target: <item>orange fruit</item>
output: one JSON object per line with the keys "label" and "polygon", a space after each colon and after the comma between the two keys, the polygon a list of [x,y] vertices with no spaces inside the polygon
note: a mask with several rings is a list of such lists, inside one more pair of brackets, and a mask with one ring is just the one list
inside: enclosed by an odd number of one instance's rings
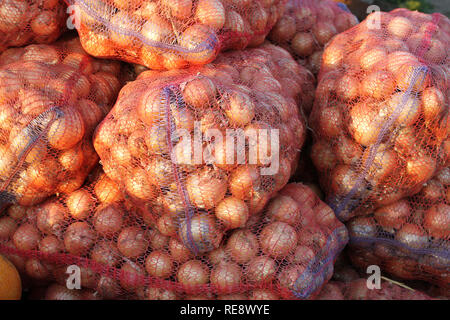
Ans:
{"label": "orange fruit", "polygon": [[0,300],[20,300],[22,291],[21,280],[18,272],[14,265],[7,259],[0,255]]}

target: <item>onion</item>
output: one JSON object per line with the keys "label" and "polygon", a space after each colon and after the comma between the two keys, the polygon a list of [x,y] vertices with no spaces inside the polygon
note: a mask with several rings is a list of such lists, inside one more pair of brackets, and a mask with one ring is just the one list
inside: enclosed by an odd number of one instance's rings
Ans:
{"label": "onion", "polygon": [[430,75],[427,67],[419,63],[414,63],[413,62],[406,64],[406,63],[400,66],[395,66],[398,70],[396,74],[397,87],[403,91],[411,90],[415,92],[420,92],[424,90],[428,85],[430,81]]}
{"label": "onion", "polygon": [[274,292],[266,289],[256,289],[252,291],[249,297],[249,300],[277,300],[279,299],[278,295]]}
{"label": "onion", "polygon": [[[331,183],[330,187],[333,194],[338,195],[345,195],[349,193],[353,188],[358,180],[358,173],[349,166],[347,165],[339,165],[334,168],[331,178]],[[364,185],[361,185],[355,194],[358,194],[362,192]]]}
{"label": "onion", "polygon": [[63,242],[54,236],[47,236],[43,238],[42,238],[40,242],[39,243],[39,251],[44,254],[48,254],[51,255],[60,253],[64,250]]}
{"label": "onion", "polygon": [[92,221],[95,229],[98,234],[105,237],[113,235],[117,233],[122,229],[123,223],[123,217],[124,213],[122,209],[116,204],[110,204],[101,207],[97,209],[95,213]]}
{"label": "onion", "polygon": [[444,191],[445,190],[443,185],[438,181],[433,179],[428,181],[421,190],[420,195],[426,201],[430,203],[434,203],[438,201],[443,197]]}
{"label": "onion", "polygon": [[424,226],[431,236],[440,239],[448,239],[450,235],[450,231],[448,227],[450,225],[449,220],[450,222],[450,206],[444,203],[440,203],[432,207],[426,211],[424,219]]}
{"label": "onion", "polygon": [[175,261],[181,264],[191,259],[192,259],[192,254],[190,250],[179,241],[174,238],[170,238],[169,243],[169,250],[172,257]]}
{"label": "onion", "polygon": [[400,229],[401,226],[406,223],[411,215],[411,208],[407,200],[401,200],[391,204],[377,209],[374,213],[374,217],[381,226],[385,228],[391,228]]}
{"label": "onion", "polygon": [[70,194],[65,201],[70,214],[73,218],[81,220],[82,219],[86,219],[91,213],[95,205],[95,201],[93,197],[87,190],[83,189],[79,189]]}
{"label": "onion", "polygon": [[283,222],[273,222],[262,229],[260,236],[260,242],[263,252],[269,255],[274,258],[281,258],[285,257],[293,251],[297,244],[297,235],[293,227]]}
{"label": "onion", "polygon": [[189,260],[180,266],[177,272],[177,279],[179,283],[186,287],[209,283],[209,271],[206,265],[200,261],[196,260]]}
{"label": "onion", "polygon": [[432,177],[435,171],[436,167],[436,160],[431,157],[430,156],[418,153],[419,154],[414,155],[407,159],[406,167],[406,171],[407,177],[410,183],[415,184],[419,184],[423,183]]}
{"label": "onion", "polygon": [[413,24],[411,22],[408,18],[404,17],[400,17],[398,16],[391,19],[387,26],[387,31],[392,35],[398,38],[402,39],[406,39],[412,32],[414,28]]}
{"label": "onion", "polygon": [[251,282],[262,283],[271,282],[275,277],[277,270],[277,266],[274,260],[269,257],[265,256],[260,256],[252,259],[249,263],[246,269],[246,276],[247,280]]}
{"label": "onion", "polygon": [[224,26],[225,22],[225,10],[223,4],[218,0],[198,0],[196,9],[195,16],[201,24],[207,25],[216,30],[220,29]]}
{"label": "onion", "polygon": [[319,296],[317,296],[317,300],[344,300],[344,296],[338,285],[330,282],[326,284],[325,284],[321,291],[320,292]]}
{"label": "onion", "polygon": [[123,264],[120,270],[120,283],[121,287],[128,291],[136,291],[144,285],[143,281],[145,274],[143,268],[139,265],[130,261]]}
{"label": "onion", "polygon": [[100,202],[105,203],[110,203],[121,200],[122,196],[116,183],[109,178],[105,175],[101,175],[96,183],[94,187],[94,191],[95,195]]}
{"label": "onion", "polygon": [[242,281],[242,270],[237,264],[233,263],[223,263],[213,267],[211,272],[210,279],[210,284],[216,288],[219,292],[224,293],[230,293],[236,290],[239,286]]}
{"label": "onion", "polygon": [[51,234],[59,236],[66,225],[68,221],[68,216],[67,209],[61,204],[55,201],[50,201],[40,206],[37,210],[36,221],[36,225],[38,229],[42,232],[46,234]]}
{"label": "onion", "polygon": [[422,93],[421,99],[424,117],[426,121],[432,122],[440,115],[444,112],[445,98],[443,94],[440,90],[435,87],[427,87]]}
{"label": "onion", "polygon": [[342,132],[343,120],[342,114],[339,108],[335,107],[326,107],[320,109],[319,114],[319,118],[318,125],[322,134],[327,137],[330,138],[337,136]]}
{"label": "onion", "polygon": [[387,54],[384,48],[376,47],[377,48],[370,49],[366,51],[361,55],[360,60],[360,65],[362,69],[367,71],[371,71],[378,68],[379,65],[385,62],[387,58]]}
{"label": "onion", "polygon": [[173,291],[155,287],[149,287],[147,290],[147,294],[146,298],[149,300],[177,300],[177,297],[175,292]]}
{"label": "onion", "polygon": [[115,267],[119,262],[120,256],[116,246],[112,241],[103,240],[96,244],[92,250],[90,256],[92,260],[110,267]]}
{"label": "onion", "polygon": [[147,146],[149,152],[159,154],[169,153],[169,149],[167,137],[167,128],[161,126],[153,125],[144,137],[145,142]]}
{"label": "onion", "polygon": [[232,294],[228,294],[218,295],[217,300],[248,300],[247,296],[244,294],[238,293],[234,293]]}
{"label": "onion", "polygon": [[76,145],[84,136],[85,130],[84,122],[79,112],[73,108],[64,108],[62,110],[63,114],[53,121],[50,126],[47,133],[47,140],[50,145],[54,148],[60,150],[69,149]]}
{"label": "onion", "polygon": [[231,125],[244,126],[252,121],[255,115],[255,106],[251,98],[245,93],[236,92],[230,95],[229,100],[225,108],[225,112],[229,120]]}
{"label": "onion", "polygon": [[381,120],[376,111],[371,108],[371,106],[368,106],[364,103],[358,103],[351,108],[349,112],[350,116],[349,130],[351,133],[355,141],[365,146],[373,145],[377,140],[381,129]]}
{"label": "onion", "polygon": [[363,79],[361,83],[361,88],[360,90],[362,94],[379,100],[381,99],[385,99],[390,96],[395,89],[395,83],[393,75],[388,72],[384,71],[375,71],[370,73],[365,77]]}
{"label": "onion", "polygon": [[296,29],[296,23],[295,19],[291,16],[287,15],[281,17],[271,31],[270,36],[271,39],[280,43],[289,41],[295,35]]}
{"label": "onion", "polygon": [[231,256],[230,258],[229,250],[222,246],[216,249],[215,249],[208,253],[208,262],[214,266],[223,263],[227,263],[231,261]]}
{"label": "onion", "polygon": [[157,227],[160,233],[165,236],[175,236],[177,231],[177,226],[176,222],[172,216],[168,214],[163,214],[157,221]]}
{"label": "onion", "polygon": [[319,140],[312,146],[310,155],[313,162],[316,168],[321,172],[325,172],[332,169],[335,165],[336,161],[336,155],[333,151],[332,147],[328,143],[327,141],[323,140]]}
{"label": "onion", "polygon": [[25,216],[27,212],[27,208],[16,204],[12,205],[7,209],[7,214],[12,218],[15,220],[19,220],[18,221],[25,217]]}
{"label": "onion", "polygon": [[[369,173],[366,179],[375,185],[380,184],[380,182],[385,180],[389,178],[389,177],[399,165],[399,160],[397,156],[397,153],[392,150],[385,150],[383,145],[377,149],[378,150],[369,169]],[[365,162],[371,148],[367,148],[365,153],[363,157],[363,161]]]}
{"label": "onion", "polygon": [[267,208],[267,212],[266,215],[271,219],[287,223],[295,227],[300,221],[301,210],[297,202],[290,197],[281,195],[276,197],[272,200]]}
{"label": "onion", "polygon": [[193,107],[198,108],[206,108],[210,106],[214,103],[216,95],[216,88],[214,82],[208,78],[204,77],[198,77],[194,79],[187,82],[183,90],[183,98],[185,102]]}
{"label": "onion", "polygon": [[18,227],[16,222],[13,218],[5,216],[6,217],[0,217],[0,239],[4,240],[12,237]]}
{"label": "onion", "polygon": [[317,55],[315,62],[316,68],[320,68],[320,56],[322,59],[322,67],[326,70],[334,70],[338,69],[341,65],[343,61],[345,53],[344,51],[344,47],[340,46],[334,45],[327,47],[325,51],[317,51],[310,56],[310,61]]}
{"label": "onion", "polygon": [[64,236],[64,244],[66,249],[70,254],[77,255],[85,255],[95,242],[96,236],[89,225],[85,222],[75,222],[68,226]]}
{"label": "onion", "polygon": [[120,252],[125,256],[129,258],[136,258],[142,255],[147,251],[148,245],[148,241],[145,236],[144,231],[137,227],[129,227],[122,229],[120,233],[117,238],[117,247]]}
{"label": "onion", "polygon": [[46,290],[44,299],[47,300],[82,300],[82,297],[79,291],[75,290],[71,290],[66,287],[63,286],[58,284],[52,284]]}
{"label": "onion", "polygon": [[126,191],[132,196],[139,199],[144,200],[149,200],[155,198],[155,192],[154,187],[151,183],[146,171],[139,167],[135,167],[130,174],[126,178],[125,183]]}
{"label": "onion", "polygon": [[318,22],[313,26],[312,30],[315,37],[316,38],[320,45],[324,46],[330,41],[332,37],[338,33],[336,29],[332,23],[326,22]]}
{"label": "onion", "polygon": [[226,181],[223,177],[222,171],[216,170],[210,170],[206,167],[189,175],[186,181],[186,186],[189,197],[192,202],[196,207],[204,209],[212,209],[223,199],[227,190],[227,186]]}
{"label": "onion", "polygon": [[58,18],[56,12],[52,11],[44,10],[37,15],[30,23],[31,29],[36,35],[41,36],[47,37],[52,36],[58,33],[60,27],[58,22]]}
{"label": "onion", "polygon": [[251,166],[240,166],[231,173],[229,180],[229,189],[232,195],[237,198],[244,200],[248,200],[252,197],[255,192],[259,187],[261,183],[261,177],[257,167]]}
{"label": "onion", "polygon": [[161,251],[154,251],[145,259],[145,270],[152,276],[162,278],[168,278],[172,274],[173,268],[173,262],[171,256]]}
{"label": "onion", "polygon": [[29,182],[31,186],[39,190],[47,190],[45,191],[53,190],[58,182],[59,175],[61,172],[61,167],[58,162],[54,159],[50,157],[39,162],[40,161],[33,162],[28,168],[26,172],[28,176],[22,180]]}
{"label": "onion", "polygon": [[58,158],[59,162],[64,170],[71,171],[76,171],[80,169],[83,164],[84,159],[84,155],[82,151],[81,146],[76,146],[76,147],[64,151],[60,154]]}
{"label": "onion", "polygon": [[193,64],[206,64],[212,61],[215,57],[219,46],[219,42],[216,35],[214,31],[208,27],[204,25],[198,24],[194,24],[186,29],[181,36],[180,45],[190,51],[184,55],[186,60]]}
{"label": "onion", "polygon": [[227,197],[220,202],[215,209],[215,214],[218,220],[222,222],[226,228],[233,229],[243,227],[246,223],[248,219],[249,213],[248,207],[244,201],[234,197]]}
{"label": "onion", "polygon": [[[344,74],[338,81],[337,79],[336,88],[336,93],[340,99],[344,100],[345,101],[351,101],[355,99],[359,96],[359,83],[358,79],[351,75]],[[339,109],[335,107],[332,108],[338,110],[335,112],[339,112]]]}
{"label": "onion", "polygon": [[222,233],[218,229],[216,225],[216,221],[213,217],[206,214],[200,214],[189,218],[185,218],[181,223],[179,230],[179,235],[184,245],[196,253],[201,253],[210,251],[218,247],[222,237]]}
{"label": "onion", "polygon": [[231,257],[238,263],[242,264],[246,263],[255,257],[258,252],[259,248],[257,237],[250,230],[246,229],[240,229],[233,232],[227,242],[226,247]]}
{"label": "onion", "polygon": [[[353,140],[345,136],[341,135],[338,139],[334,149],[336,157],[337,157],[338,161],[348,165],[357,164],[363,154],[361,146],[353,141]],[[333,152],[330,149],[329,152]]]}

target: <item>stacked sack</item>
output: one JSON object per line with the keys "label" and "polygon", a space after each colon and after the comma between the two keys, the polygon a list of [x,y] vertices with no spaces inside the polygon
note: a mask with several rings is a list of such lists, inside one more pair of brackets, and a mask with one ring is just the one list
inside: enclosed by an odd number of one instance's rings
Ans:
{"label": "stacked sack", "polygon": [[245,1],[203,0],[160,0],[156,1],[142,0],[125,1],[121,0],[70,0],[68,2],[74,10],[75,25],[79,33],[84,48],[93,56],[115,58],[144,65],[151,69],[162,70],[184,68],[193,65],[204,65],[214,60],[219,52],[228,49],[241,50],[248,46],[252,47],[262,44],[267,34],[284,11],[285,0]]}
{"label": "stacked sack", "polygon": [[66,10],[66,6],[63,0],[7,0],[0,2],[0,53],[9,47],[19,47],[34,43],[43,43],[48,44],[54,42],[60,35],[65,30],[67,17]]}
{"label": "stacked sack", "polygon": [[158,71],[148,71],[141,73],[137,80],[126,85],[122,90],[114,108],[97,129],[94,138],[94,146],[100,157],[105,173],[123,189],[142,212],[143,217],[149,225],[156,224],[162,233],[169,236],[178,235],[188,247],[196,253],[208,252],[217,247],[225,230],[243,227],[251,216],[260,213],[271,197],[286,185],[296,166],[305,135],[305,125],[294,98],[302,84],[299,77],[290,77],[297,64],[283,49],[267,44],[259,48],[232,52],[220,56],[215,63],[201,67],[184,70]]}
{"label": "stacked sack", "polygon": [[121,84],[118,78],[121,68],[120,63],[112,61],[102,61],[91,58],[84,52],[78,39],[60,41],[53,45],[31,45],[21,48],[11,48],[3,52],[0,58],[0,209],[15,203],[26,206],[36,204],[56,193],[67,193],[79,188],[98,159],[91,141],[93,131],[97,125],[109,111],[119,91]]}
{"label": "stacked sack", "polygon": [[449,131],[449,85],[446,75],[450,67],[447,49],[450,42],[450,20],[441,14],[429,15],[404,9],[397,9],[389,13],[374,13],[358,26],[335,37],[325,49],[315,103],[310,119],[315,135],[315,141],[310,155],[321,176],[321,183],[331,205],[340,219],[347,221],[352,218],[348,225],[353,242],[366,249],[352,252],[358,265],[382,264],[388,272],[402,278],[427,280],[448,288],[450,220],[448,184],[450,146]]}
{"label": "stacked sack", "polygon": [[[230,231],[216,249],[208,253],[195,256],[185,245],[174,237],[170,237],[147,225],[128,201],[120,192],[118,186],[101,171],[96,171],[85,186],[71,193],[50,199],[42,204],[29,208],[13,205],[0,220],[0,251],[15,265],[22,275],[43,286],[56,282],[47,289],[46,299],[159,299],[305,299],[314,297],[333,274],[333,262],[348,240],[346,228],[335,218],[333,211],[308,188],[301,184],[289,184],[268,204],[263,217],[254,216],[244,227]],[[65,289],[68,267],[74,265],[80,268],[82,291]]]}

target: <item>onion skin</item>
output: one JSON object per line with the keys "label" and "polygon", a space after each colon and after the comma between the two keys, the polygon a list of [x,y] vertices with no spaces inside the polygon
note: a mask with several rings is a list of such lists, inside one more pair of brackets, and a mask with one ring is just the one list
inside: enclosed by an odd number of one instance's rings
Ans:
{"label": "onion skin", "polygon": [[446,204],[442,203],[434,206],[427,210],[425,214],[424,221],[424,228],[428,231],[430,235],[438,239],[448,239],[450,235],[449,225],[450,223],[450,206]]}
{"label": "onion skin", "polygon": [[70,253],[74,255],[82,255],[88,252],[88,251],[93,245],[95,241],[96,236],[89,225],[85,222],[75,222],[68,226],[64,236],[64,243],[66,250]]}
{"label": "onion skin", "polygon": [[374,217],[376,220],[382,227],[400,229],[401,226],[406,223],[411,214],[411,208],[407,200],[401,200],[399,201],[384,207],[377,209],[374,213]]}
{"label": "onion skin", "polygon": [[274,258],[281,258],[285,257],[293,251],[297,243],[297,235],[293,227],[283,222],[273,222],[264,228],[261,233],[260,238],[260,242],[262,250],[267,254]]}

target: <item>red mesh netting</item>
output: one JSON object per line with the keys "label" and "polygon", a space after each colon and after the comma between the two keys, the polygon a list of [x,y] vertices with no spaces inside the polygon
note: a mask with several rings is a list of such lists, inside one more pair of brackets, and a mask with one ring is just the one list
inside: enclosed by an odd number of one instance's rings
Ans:
{"label": "red mesh netting", "polygon": [[67,7],[63,0],[5,0],[0,3],[0,53],[9,47],[18,47],[33,43],[50,43],[55,41],[65,29],[67,17],[66,10]]}
{"label": "red mesh netting", "polygon": [[345,31],[358,24],[358,20],[347,8],[343,3],[337,3],[331,0],[288,0],[285,12],[271,31],[269,35],[269,39],[289,50],[298,60],[301,64],[305,66],[315,74],[319,72],[323,50],[326,44],[337,34]]}
{"label": "red mesh netting", "polygon": [[[94,146],[99,155],[106,174],[121,186],[142,211],[144,219],[149,225],[156,224],[163,234],[171,236],[178,234],[193,251],[198,253],[212,250],[219,244],[223,229],[232,229],[244,226],[248,218],[261,212],[268,200],[287,183],[296,166],[305,135],[305,125],[294,97],[296,91],[282,82],[299,67],[286,51],[268,44],[259,48],[222,54],[213,64],[186,70],[158,71],[147,71],[141,74],[137,80],[124,87],[113,110],[97,128],[94,139]],[[205,238],[200,234],[192,236],[196,229],[201,227],[202,216],[215,213],[207,219],[212,238]],[[292,76],[292,85],[301,86],[301,79]]]}
{"label": "red mesh netting", "polygon": [[111,109],[121,85],[118,79],[121,67],[119,61],[99,61],[88,56],[83,50],[78,39],[61,41],[54,45],[32,45],[22,48],[11,48],[0,54],[0,209],[11,204],[33,205],[56,193],[70,192],[80,187],[88,173],[99,159],[91,142],[93,131],[97,125]]}
{"label": "red mesh netting", "polygon": [[190,65],[203,65],[213,61],[219,52],[228,49],[242,49],[248,46],[257,46],[264,42],[265,37],[284,10],[285,0],[261,0],[257,1],[245,0],[241,1],[231,0],[160,0],[156,1],[138,0],[129,1],[115,0],[111,1],[101,0],[67,0],[73,10],[73,18],[85,50],[94,56],[115,58],[134,63],[145,65],[151,69],[161,70],[186,68]]}
{"label": "red mesh netting", "polygon": [[[313,297],[332,276],[334,260],[348,241],[347,229],[335,218],[333,211],[308,188],[301,184],[289,184],[269,203],[262,217],[254,216],[244,227],[230,231],[222,239],[218,248],[208,253],[195,256],[176,237],[168,237],[144,222],[127,200],[123,198],[117,185],[101,172],[90,175],[86,186],[69,194],[51,199],[42,204],[28,208],[17,206],[10,207],[0,219],[0,252],[15,264],[22,276],[30,278],[41,286],[56,281],[61,286],[53,286],[53,295],[46,295],[47,299],[66,298],[81,298],[127,299],[305,299]],[[82,291],[64,289],[69,276],[66,272],[69,265],[80,267]],[[209,223],[211,215],[201,218],[205,225]],[[203,236],[210,236],[204,229]]]}

